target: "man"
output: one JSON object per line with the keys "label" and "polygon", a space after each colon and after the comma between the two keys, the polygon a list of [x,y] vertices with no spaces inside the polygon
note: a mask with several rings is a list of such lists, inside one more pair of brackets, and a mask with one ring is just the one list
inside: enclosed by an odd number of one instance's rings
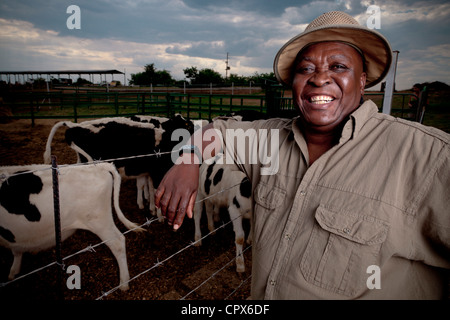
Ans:
{"label": "man", "polygon": [[[278,171],[262,175],[263,163],[254,164],[237,160],[236,164],[252,181],[254,201],[253,222],[252,299],[445,299],[450,258],[450,158],[449,135],[439,130],[379,113],[375,103],[362,100],[364,89],[379,83],[387,73],[391,62],[391,48],[385,38],[377,32],[360,26],[353,18],[343,12],[328,12],[317,18],[299,35],[284,45],[275,57],[274,70],[280,82],[291,85],[294,101],[301,115],[293,119],[273,119],[250,122],[219,120],[207,126],[203,132],[213,127],[225,137],[227,129],[277,130],[279,160]],[[176,230],[180,226],[186,213],[191,217],[198,183],[198,164],[181,164],[173,167],[163,180],[156,193],[156,203]],[[220,148],[220,134],[213,139],[198,136],[192,141],[198,145],[185,150]],[[231,152],[236,160],[242,158],[226,139],[222,141],[224,152]],[[190,163],[200,155],[184,151],[179,160]],[[250,139],[248,153],[258,141]]]}

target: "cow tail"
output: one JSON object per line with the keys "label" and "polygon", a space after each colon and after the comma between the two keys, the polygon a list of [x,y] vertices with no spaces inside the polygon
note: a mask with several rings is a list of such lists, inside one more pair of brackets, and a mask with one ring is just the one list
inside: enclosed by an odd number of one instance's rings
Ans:
{"label": "cow tail", "polygon": [[121,177],[118,172],[114,164],[109,164],[109,171],[112,175],[113,179],[113,202],[115,211],[120,221],[129,229],[135,229],[132,231],[144,231],[144,229],[140,227],[136,224],[127,219],[120,208],[119,202],[120,196],[121,181]]}
{"label": "cow tail", "polygon": [[46,147],[43,157],[44,157],[44,164],[50,164],[51,162],[51,146],[53,138],[56,132],[59,128],[60,127],[64,125],[67,126],[69,126],[67,121],[61,121],[57,123],[56,123],[51,130],[49,136],[47,140]]}

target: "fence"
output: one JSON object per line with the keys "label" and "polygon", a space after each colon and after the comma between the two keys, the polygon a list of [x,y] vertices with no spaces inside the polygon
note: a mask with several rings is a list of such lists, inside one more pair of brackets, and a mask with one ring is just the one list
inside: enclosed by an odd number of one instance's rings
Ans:
{"label": "fence", "polygon": [[[65,257],[61,257],[61,225],[59,213],[59,197],[58,180],[59,168],[71,166],[81,166],[103,162],[111,162],[118,159],[99,160],[92,163],[81,163],[57,166],[56,157],[52,157],[52,163],[47,169],[37,169],[36,171],[44,170],[51,170],[53,183],[53,198],[55,218],[56,249],[55,254],[55,261],[27,273],[19,276],[12,280],[0,284],[0,292],[13,283],[21,280],[50,267],[57,266],[57,280],[56,284],[59,298],[64,300],[64,295],[61,289],[64,285],[64,281],[62,277],[62,272],[65,268],[65,261],[77,255],[88,252],[95,253],[95,248],[113,239],[108,239],[94,245],[90,245]],[[162,267],[168,261],[175,258],[183,252],[193,247],[197,243],[214,234],[220,229],[222,229],[233,223],[233,221],[241,217],[236,217],[235,219],[224,223],[195,242],[191,242],[174,253],[161,260],[157,257],[157,262],[149,266],[129,279],[127,283],[135,281],[144,275],[158,267]],[[235,261],[236,256],[223,265],[223,266],[212,272],[210,276],[182,297],[180,300],[184,300],[200,288]],[[97,300],[106,298],[120,288],[120,285],[111,287],[107,291],[103,291],[98,295]],[[150,226],[154,222],[159,218],[147,219],[144,223],[132,229],[123,232],[122,235],[125,235],[136,229]],[[227,190],[238,187],[242,182],[234,185],[224,186],[222,190],[203,199],[200,199],[195,202],[202,202]],[[251,279],[251,275],[241,281],[225,299],[226,300],[231,297],[244,285]],[[8,179],[16,175],[21,175],[33,172],[35,171],[22,171],[9,175],[0,175],[0,182],[7,183]],[[150,154],[127,157],[132,158],[158,156],[158,154]],[[251,248],[251,244],[243,250],[242,255]]]}
{"label": "fence", "polygon": [[[243,110],[255,111],[277,116],[290,116],[298,114],[291,97],[284,97],[282,90],[276,89],[266,90],[265,94],[244,95],[224,94],[181,93],[171,92],[89,92],[81,93],[45,92],[11,93],[3,95],[3,104],[11,110],[12,114],[11,118],[18,119],[31,119],[33,126],[35,119],[73,119],[76,123],[79,119],[88,118],[97,118],[119,116],[129,116],[137,114],[145,114],[169,117],[178,112],[188,119],[211,119],[217,116]],[[407,116],[407,105],[409,93],[394,93],[392,112],[395,116],[403,117]],[[368,92],[364,95],[373,99],[380,109],[382,109],[383,93]]]}
{"label": "fence", "polygon": [[13,119],[31,119],[34,124],[34,119],[72,119],[76,122],[83,118],[95,118],[119,116],[128,116],[138,114],[143,114],[163,116],[170,116],[176,113],[180,113],[188,119],[206,119],[210,120],[216,116],[225,114],[239,110],[252,110],[266,113],[265,95],[236,95],[224,94],[216,95],[206,94],[162,92],[148,93],[137,92],[133,93],[125,92],[93,93],[31,92],[22,94],[12,93],[3,96],[3,104],[11,110]]}

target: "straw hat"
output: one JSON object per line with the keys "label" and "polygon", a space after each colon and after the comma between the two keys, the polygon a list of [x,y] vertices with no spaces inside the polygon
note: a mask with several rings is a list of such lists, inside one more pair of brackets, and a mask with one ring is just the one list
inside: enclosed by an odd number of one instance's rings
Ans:
{"label": "straw hat", "polygon": [[328,41],[336,41],[345,43],[360,49],[358,50],[364,54],[365,66],[367,77],[365,88],[369,88],[381,82],[388,72],[392,61],[392,51],[389,43],[386,38],[376,31],[362,26],[352,17],[344,12],[334,11],[325,13],[314,20],[307,26],[304,32],[291,39],[280,49],[275,58],[274,63],[274,69],[277,79],[284,84],[291,85],[292,79],[292,66],[299,52],[309,44]]}

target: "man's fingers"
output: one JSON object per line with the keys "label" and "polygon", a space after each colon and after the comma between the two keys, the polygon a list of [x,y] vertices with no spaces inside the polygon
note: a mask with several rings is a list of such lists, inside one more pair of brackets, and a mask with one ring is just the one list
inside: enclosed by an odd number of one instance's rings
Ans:
{"label": "man's fingers", "polygon": [[187,206],[186,212],[189,218],[193,218],[193,211],[195,206],[195,202],[197,194],[197,192],[194,192],[191,196],[189,200],[188,208]]}
{"label": "man's fingers", "polygon": [[165,191],[163,184],[160,184],[160,185],[157,189],[155,193],[155,205],[158,209],[160,206],[160,202],[161,198],[163,195]]}
{"label": "man's fingers", "polygon": [[180,201],[180,197],[173,194],[166,208],[166,214],[165,216],[167,220],[169,225],[171,225],[173,224],[175,219],[178,214],[178,206]]}
{"label": "man's fingers", "polygon": [[[190,196],[186,194],[181,198],[178,207],[178,211],[174,221],[174,230],[176,230],[182,225],[186,212],[189,218],[192,218],[193,209],[193,205],[195,202],[196,192],[195,192]],[[194,200],[194,202],[192,202],[192,197]]]}

